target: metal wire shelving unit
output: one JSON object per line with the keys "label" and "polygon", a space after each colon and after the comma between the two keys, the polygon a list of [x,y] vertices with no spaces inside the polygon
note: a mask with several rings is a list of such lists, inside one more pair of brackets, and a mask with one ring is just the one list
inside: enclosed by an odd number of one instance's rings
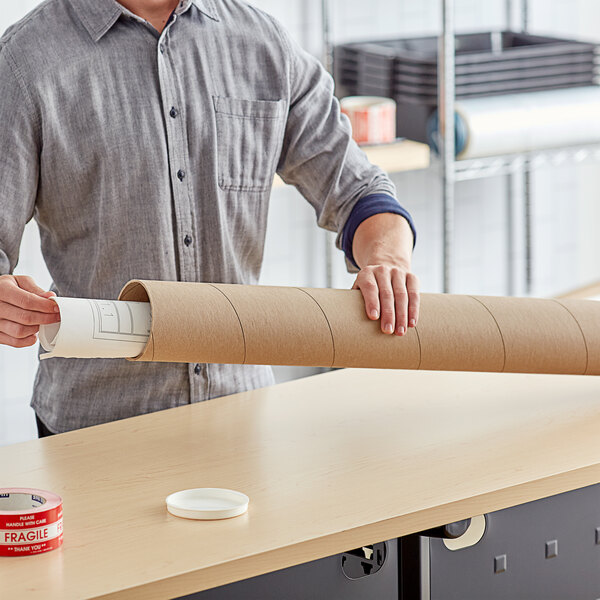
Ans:
{"label": "metal wire shelving unit", "polygon": [[[443,268],[442,288],[444,292],[452,291],[454,255],[455,197],[457,183],[474,179],[496,176],[506,176],[506,207],[507,295],[514,295],[515,289],[514,259],[516,238],[512,225],[515,210],[522,210],[524,230],[525,272],[523,289],[527,295],[532,292],[533,272],[532,181],[531,174],[534,169],[544,166],[559,166],[590,161],[600,161],[600,143],[590,145],[553,148],[523,153],[462,160],[455,159],[454,132],[455,92],[455,21],[454,17],[456,0],[441,0],[442,28],[438,43],[438,108],[440,133],[439,157],[432,166],[438,170],[441,184]],[[331,0],[321,0],[323,63],[331,73],[333,46],[331,39]],[[504,0],[507,30],[513,28],[515,12],[519,13],[519,29],[526,33],[529,28],[529,0]],[[517,206],[514,190],[514,178],[518,174],[523,180],[521,205]],[[328,277],[331,273],[330,245],[328,245]]]}
{"label": "metal wire shelving unit", "polygon": [[[442,32],[439,38],[438,51],[438,110],[440,117],[440,149],[439,168],[442,185],[443,241],[443,292],[452,292],[454,247],[455,201],[455,187],[457,182],[480,178],[502,175],[506,177],[507,241],[507,295],[513,295],[515,289],[513,259],[515,240],[512,221],[515,205],[513,177],[516,173],[523,173],[523,194],[522,205],[524,226],[525,268],[524,290],[527,295],[531,294],[533,281],[532,222],[532,187],[531,174],[533,170],[542,166],[559,166],[587,161],[600,161],[600,144],[553,148],[516,154],[493,156],[475,159],[456,160],[454,142],[455,84],[455,25],[454,18],[455,0],[442,0]],[[529,27],[529,0],[520,0],[520,29],[525,33]],[[506,27],[510,30],[513,22],[513,0],[505,0]]]}

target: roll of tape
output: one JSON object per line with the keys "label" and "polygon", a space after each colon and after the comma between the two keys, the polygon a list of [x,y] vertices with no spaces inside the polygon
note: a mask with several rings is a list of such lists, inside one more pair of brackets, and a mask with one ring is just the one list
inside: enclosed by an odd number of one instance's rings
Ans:
{"label": "roll of tape", "polygon": [[54,550],[63,544],[63,521],[62,498],[52,493],[40,490],[25,488],[0,488],[0,556],[22,556],[38,554]]}
{"label": "roll of tape", "polygon": [[352,127],[352,134],[355,141],[360,144],[380,144],[394,141],[396,134],[396,104],[394,100],[382,97],[366,96],[350,96],[342,99],[340,103],[342,112],[348,116]]}

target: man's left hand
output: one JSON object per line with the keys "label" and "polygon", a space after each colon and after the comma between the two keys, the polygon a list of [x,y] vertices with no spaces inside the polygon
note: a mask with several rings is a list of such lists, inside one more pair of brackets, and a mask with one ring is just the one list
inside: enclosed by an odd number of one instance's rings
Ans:
{"label": "man's left hand", "polygon": [[367,316],[373,320],[381,319],[381,329],[383,333],[403,336],[409,327],[415,327],[419,317],[419,282],[417,276],[410,271],[413,235],[406,219],[399,215],[388,213],[381,213],[364,220],[356,230],[353,242],[353,256],[361,268],[352,289],[360,289],[363,295]]}
{"label": "man's left hand", "polygon": [[406,266],[389,263],[382,263],[366,266],[360,271],[352,289],[360,289],[363,295],[367,316],[373,320],[381,319],[381,329],[383,333],[394,334],[401,336],[405,334],[408,327],[415,327],[419,317],[419,280]]}

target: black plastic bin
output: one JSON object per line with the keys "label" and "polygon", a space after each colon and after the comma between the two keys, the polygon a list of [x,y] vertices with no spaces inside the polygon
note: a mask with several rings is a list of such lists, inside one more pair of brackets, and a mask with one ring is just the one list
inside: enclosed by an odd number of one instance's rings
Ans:
{"label": "black plastic bin", "polygon": [[[507,31],[456,35],[455,80],[456,95],[458,99],[594,85],[598,82],[598,66],[599,44]],[[426,120],[437,107],[437,36],[344,44],[336,47],[334,56],[335,74],[338,95],[374,95],[394,98],[397,103],[397,136],[426,141]]]}

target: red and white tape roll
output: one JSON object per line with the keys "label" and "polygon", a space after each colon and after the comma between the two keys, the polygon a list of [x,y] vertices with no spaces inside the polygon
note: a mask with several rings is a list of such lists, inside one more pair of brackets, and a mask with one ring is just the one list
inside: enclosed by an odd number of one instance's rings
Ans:
{"label": "red and white tape roll", "polygon": [[59,496],[45,491],[26,488],[0,488],[0,556],[19,556],[39,554],[58,548],[63,542],[63,519],[62,500]]}
{"label": "red and white tape roll", "polygon": [[341,100],[341,111],[348,116],[352,127],[352,134],[355,141],[360,144],[380,144],[394,141],[396,134],[396,104],[394,100],[388,98],[367,96],[349,96]]}

